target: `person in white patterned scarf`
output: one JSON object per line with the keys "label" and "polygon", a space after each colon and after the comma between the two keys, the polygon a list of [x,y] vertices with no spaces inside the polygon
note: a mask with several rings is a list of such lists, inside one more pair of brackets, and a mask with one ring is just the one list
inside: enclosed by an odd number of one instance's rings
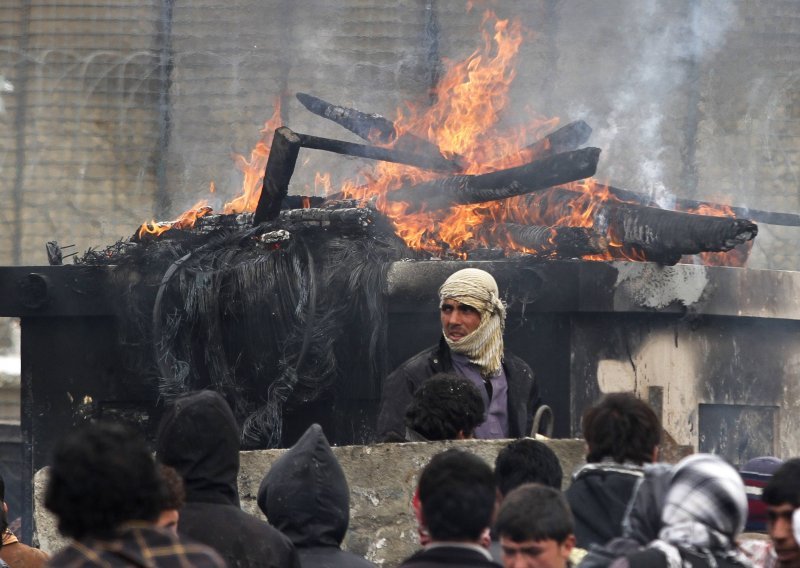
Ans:
{"label": "person in white patterned scarf", "polygon": [[485,419],[475,430],[475,438],[492,439],[525,437],[531,433],[534,412],[539,405],[538,389],[529,365],[504,349],[503,332],[505,327],[506,309],[495,280],[488,272],[473,267],[454,272],[439,288],[440,317],[442,328],[442,336],[439,344],[423,351],[405,362],[388,376],[383,386],[382,400],[377,430],[379,440],[387,441],[403,441],[404,414],[414,392],[426,381],[438,373],[455,373],[471,381],[480,390],[486,410]]}
{"label": "person in white patterned scarf", "polygon": [[709,454],[695,454],[679,462],[673,472],[661,517],[663,525],[657,539],[648,544],[645,550],[617,559],[610,568],[685,568],[708,567],[717,568],[752,567],[751,563],[737,547],[736,539],[743,530],[747,516],[747,500],[744,484],[737,471],[720,457]]}

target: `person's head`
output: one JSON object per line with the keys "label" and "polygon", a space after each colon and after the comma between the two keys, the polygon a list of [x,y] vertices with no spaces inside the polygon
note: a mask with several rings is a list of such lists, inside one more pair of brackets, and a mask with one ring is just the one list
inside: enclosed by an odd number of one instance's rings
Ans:
{"label": "person's head", "polygon": [[155,462],[144,440],[135,432],[119,424],[105,423],[85,424],[69,433],[57,443],[54,451],[45,498],[45,505],[58,519],[58,530],[66,536],[79,540],[85,537],[109,538],[121,524],[131,521],[155,522],[159,514],[163,487]]}
{"label": "person's head", "polygon": [[777,470],[764,488],[762,495],[762,501],[766,504],[767,512],[767,530],[774,544],[774,548],[778,557],[779,565],[783,568],[795,568],[800,567],[800,547],[793,534],[792,517],[794,510],[800,507],[800,458],[795,458],[787,461]]}
{"label": "person's head", "polygon": [[454,273],[443,283],[439,290],[441,323],[444,337],[449,347],[457,353],[464,355],[480,368],[483,376],[490,376],[499,371],[502,362],[503,344],[502,336],[506,317],[505,306],[500,298],[497,285],[493,277],[483,270],[468,268]]}
{"label": "person's head", "polygon": [[179,512],[185,501],[185,490],[182,478],[174,468],[162,464],[158,464],[158,470],[163,484],[163,488],[160,513],[155,526],[171,530],[176,533],[179,519]]}
{"label": "person's head", "polygon": [[418,487],[423,520],[433,542],[464,542],[479,543],[490,526],[495,499],[494,480],[491,467],[479,457],[467,452],[453,449],[436,454],[421,472]]}
{"label": "person's head", "polygon": [[500,538],[504,568],[565,568],[575,543],[573,516],[563,494],[557,489],[538,484],[523,484],[507,494],[499,511],[494,528],[494,534]]}
{"label": "person's head", "polygon": [[588,447],[586,462],[593,463],[609,458],[618,463],[631,462],[638,465],[655,461],[661,437],[661,424],[653,409],[646,403],[640,400],[630,393],[611,393],[604,396],[584,413],[582,421],[583,435]]}
{"label": "person's head", "polygon": [[166,410],[159,425],[156,440],[156,450],[158,461],[175,469],[184,480],[187,502],[202,501],[221,497],[231,504],[239,506],[239,499],[237,478],[240,464],[239,443],[240,439],[237,423],[230,406],[218,392],[204,390],[179,396]]}
{"label": "person's head", "polygon": [[475,428],[484,421],[484,403],[479,391],[469,380],[453,374],[439,373],[423,383],[414,394],[412,401],[406,411],[406,426],[427,440],[467,439],[473,437]]}
{"label": "person's head", "polygon": [[312,424],[294,445],[274,462],[263,478],[257,493],[257,504],[272,526],[281,531],[297,548],[318,547],[339,547],[347,533],[350,511],[350,491],[344,471],[338,461],[320,425]]}
{"label": "person's head", "polygon": [[512,490],[526,483],[537,483],[560,490],[562,483],[563,473],[559,460],[553,451],[546,445],[539,441],[531,439],[523,439],[512,442],[499,452],[495,462],[495,478],[500,495],[505,496]]}
{"label": "person's head", "polygon": [[747,514],[747,499],[743,481],[736,470],[719,456],[701,453],[692,455],[680,461],[674,468],[666,495],[661,517],[663,526],[661,536],[672,527],[704,525],[715,536],[716,547],[729,549],[735,546],[734,540],[743,530]]}

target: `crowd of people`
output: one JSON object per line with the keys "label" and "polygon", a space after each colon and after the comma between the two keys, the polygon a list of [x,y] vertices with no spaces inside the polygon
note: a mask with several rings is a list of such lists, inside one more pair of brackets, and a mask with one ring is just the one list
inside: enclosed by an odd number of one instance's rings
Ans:
{"label": "crowd of people", "polygon": [[[564,471],[553,449],[535,437],[536,410],[542,405],[530,366],[504,348],[505,305],[490,274],[470,268],[452,274],[440,288],[442,340],[400,366],[385,381],[377,431],[383,441],[416,442],[478,438],[515,438],[498,453],[493,467],[463,446],[434,455],[408,488],[416,521],[420,549],[402,562],[402,568],[467,567],[546,568],[663,568],[709,567],[800,568],[800,459],[755,458],[738,471],[718,455],[692,454],[675,464],[659,463],[662,427],[654,410],[630,393],[608,393],[582,415],[582,432],[586,445],[585,465],[573,473],[563,492]],[[44,502],[71,543],[51,557],[18,541],[9,529],[4,505],[0,568],[38,568],[42,566],[179,566],[297,568],[368,568],[369,560],[341,548],[350,520],[350,492],[346,476],[321,428],[315,424],[271,466],[258,489],[257,503],[264,516],[260,519],[241,510],[238,485],[240,430],[228,402],[217,392],[201,391],[180,396],[165,411],[155,439],[155,454],[146,440],[121,423],[89,422],[64,436],[54,450]]]}
{"label": "crowd of people", "polygon": [[[674,465],[657,463],[660,425],[650,406],[627,393],[607,394],[583,415],[587,464],[572,473],[570,485],[562,492],[564,476],[560,461],[546,442],[528,437],[509,442],[498,454],[493,466],[467,449],[457,447],[435,454],[420,471],[409,506],[416,516],[420,549],[400,564],[405,568],[462,567],[548,568],[731,567],[800,568],[800,484],[800,460],[756,459],[738,471],[721,458],[710,454],[692,454]],[[257,502],[265,517],[257,518],[241,510],[238,491],[239,457],[238,427],[228,403],[217,392],[203,391],[180,396],[164,415],[152,453],[146,440],[124,425],[106,422],[89,423],[67,434],[56,446],[43,503],[57,517],[59,531],[72,541],[52,557],[23,544],[8,531],[5,513],[0,559],[11,568],[49,566],[168,566],[333,568],[373,566],[367,559],[342,549],[350,518],[350,492],[345,475],[320,426],[314,425],[269,468],[258,489]],[[426,417],[424,407],[409,405],[408,420],[428,433],[441,418]],[[452,384],[458,397],[474,387],[460,378],[443,376],[435,381]],[[468,431],[450,426],[442,428],[449,440],[463,438]],[[743,533],[751,525],[764,533]]]}

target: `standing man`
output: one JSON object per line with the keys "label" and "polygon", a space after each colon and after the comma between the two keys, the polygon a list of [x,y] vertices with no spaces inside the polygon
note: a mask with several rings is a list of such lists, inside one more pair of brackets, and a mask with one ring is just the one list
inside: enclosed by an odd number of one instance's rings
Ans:
{"label": "standing man", "polygon": [[468,268],[453,273],[439,289],[442,336],[438,344],[423,351],[404,363],[388,376],[384,384],[377,431],[379,439],[402,439],[405,430],[404,417],[406,409],[419,386],[437,373],[456,372],[477,386],[482,395],[486,410],[486,420],[475,429],[475,437],[483,439],[516,438],[529,435],[532,427],[534,411],[539,404],[538,391],[531,368],[521,359],[504,349],[503,336],[506,312],[494,278],[483,270]]}

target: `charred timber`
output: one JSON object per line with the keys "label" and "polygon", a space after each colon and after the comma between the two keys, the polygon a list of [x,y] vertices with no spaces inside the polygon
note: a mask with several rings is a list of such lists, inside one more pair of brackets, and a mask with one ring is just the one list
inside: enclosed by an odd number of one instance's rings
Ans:
{"label": "charred timber", "polygon": [[641,250],[649,260],[657,260],[671,264],[677,262],[684,255],[691,255],[703,252],[714,252],[727,251],[754,238],[758,232],[758,226],[750,220],[727,217],[709,216],[627,204],[608,205],[608,223],[609,237],[634,251]]}
{"label": "charred timber", "polygon": [[280,211],[279,224],[314,226],[324,227],[329,226],[340,228],[363,228],[373,224],[375,212],[367,208],[350,208],[332,209],[306,208]]}
{"label": "charred timber", "polygon": [[460,166],[449,161],[439,155],[435,156],[421,155],[394,149],[360,144],[303,134],[299,134],[300,145],[305,148],[314,149],[352,156],[403,164],[423,169],[446,173],[452,173],[460,171]]}
{"label": "charred timber", "polygon": [[526,147],[524,150],[532,159],[540,159],[557,154],[577,149],[582,145],[587,142],[592,132],[592,128],[583,120],[571,122],[549,134],[540,140]]}
{"label": "charred timber", "polygon": [[[729,209],[731,213],[737,217],[767,224],[783,226],[800,226],[800,215],[791,213],[775,212],[761,210],[735,206],[730,206],[708,201],[702,201],[683,198],[675,198],[675,206],[682,210],[700,209],[704,207],[713,208],[723,207]],[[597,189],[606,189],[621,200],[630,201],[643,205],[656,206],[656,203],[645,194],[611,186],[599,185]]]}
{"label": "charred timber", "polygon": [[392,144],[392,148],[398,151],[426,155],[432,159],[446,162],[450,164],[450,172],[456,172],[464,169],[458,156],[448,159],[443,156],[441,150],[434,144],[409,132],[404,133],[398,136],[394,123],[381,115],[373,113],[367,113],[351,108],[335,105],[312,95],[304,93],[297,93],[296,97],[308,110],[317,115],[332,121],[357,135],[363,139],[374,144]]}
{"label": "charred timber", "polygon": [[[594,230],[607,236],[608,240],[621,246],[624,254],[629,257],[643,257],[648,260],[669,264],[677,263],[682,256],[706,252],[727,251],[754,238],[758,231],[757,225],[750,220],[694,214],[614,201],[607,201],[596,206],[594,213]],[[554,188],[549,191],[525,197],[522,206],[527,209],[527,216],[543,224],[552,224],[573,214],[580,215],[589,203],[586,194],[564,188]]]}
{"label": "charred timber", "polygon": [[584,148],[534,161],[522,166],[479,175],[461,175],[442,178],[414,186],[402,188],[387,194],[389,200],[410,203],[407,212],[413,212],[421,209],[436,210],[458,205],[481,203],[514,197],[557,185],[590,177],[596,172],[600,149],[596,148]]}
{"label": "charred timber", "polygon": [[372,142],[389,143],[395,139],[396,133],[394,123],[379,114],[361,112],[355,109],[335,105],[312,95],[304,93],[297,93],[296,97],[308,110],[317,115],[332,121],[357,135],[365,140]]}
{"label": "charred timber", "polygon": [[496,225],[498,232],[505,232],[512,243],[524,248],[533,250],[541,254],[551,254],[560,258],[570,258],[603,253],[606,249],[606,245],[603,239],[597,236],[591,229],[583,227],[551,227],[510,223]]}
{"label": "charred timber", "polygon": [[286,127],[280,127],[275,131],[266,168],[262,186],[262,190],[255,213],[253,223],[257,224],[277,218],[284,199],[288,195],[289,183],[295,168],[300,147],[300,139],[298,135]]}

